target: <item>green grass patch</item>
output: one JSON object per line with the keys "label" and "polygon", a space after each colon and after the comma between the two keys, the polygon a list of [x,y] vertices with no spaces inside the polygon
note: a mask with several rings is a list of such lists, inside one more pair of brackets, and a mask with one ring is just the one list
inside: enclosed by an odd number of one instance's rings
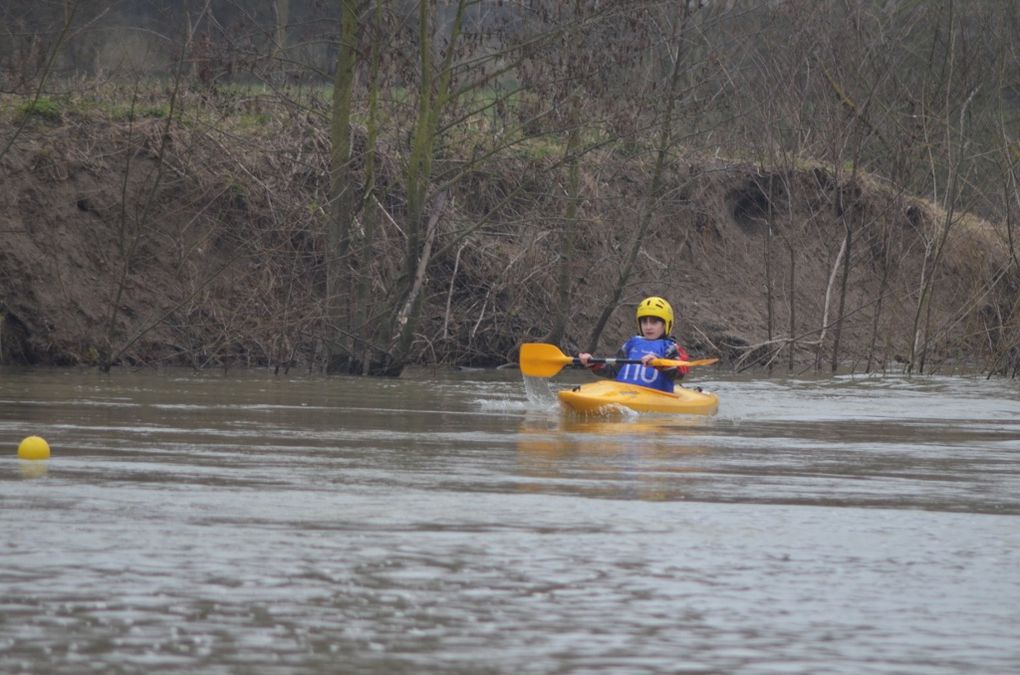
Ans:
{"label": "green grass patch", "polygon": [[266,113],[241,113],[237,119],[237,126],[241,129],[259,129],[267,126],[271,124],[273,120],[273,115]]}
{"label": "green grass patch", "polygon": [[36,120],[51,123],[59,123],[62,118],[62,112],[60,104],[55,100],[45,97],[41,97],[36,100],[27,102],[19,107],[17,111],[18,116],[23,120]]}
{"label": "green grass patch", "polygon": [[564,153],[564,143],[553,137],[537,137],[525,140],[514,146],[514,150],[518,157],[535,161],[546,161],[552,159],[561,159]]}

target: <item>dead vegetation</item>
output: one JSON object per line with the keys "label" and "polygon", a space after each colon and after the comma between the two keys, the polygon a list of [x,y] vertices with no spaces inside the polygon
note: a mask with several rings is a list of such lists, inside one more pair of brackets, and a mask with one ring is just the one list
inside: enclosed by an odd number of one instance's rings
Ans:
{"label": "dead vegetation", "polygon": [[[68,114],[60,124],[38,123],[24,130],[22,142],[1,160],[6,179],[0,198],[4,246],[0,252],[3,324],[0,342],[5,363],[98,364],[108,348],[123,365],[324,369],[330,331],[325,291],[324,213],[316,206],[327,174],[321,162],[325,130],[314,115],[297,120],[271,115],[265,127],[229,132],[192,121],[174,123],[163,141],[164,120],[118,121]],[[678,338],[699,354],[721,354],[730,367],[820,367],[832,343],[834,270],[840,269],[842,229],[830,211],[834,190],[843,191],[859,231],[852,251],[840,365],[858,370],[897,369],[907,362],[912,344],[914,306],[927,243],[939,235],[943,214],[936,208],[863,177],[854,186],[840,185],[822,168],[764,174],[751,164],[674,157],[631,282],[606,331],[603,347],[610,350],[631,331],[630,306],[652,291],[672,298],[682,315]],[[517,344],[542,338],[555,311],[557,204],[534,176],[562,179],[546,162],[521,157],[498,172],[478,172],[455,191],[435,237],[436,255],[423,292],[423,318],[414,338],[414,362],[494,367],[514,360]],[[1016,369],[1004,345],[1014,339],[1017,283],[1002,231],[969,215],[959,219],[948,238],[927,325],[929,370],[952,368]],[[612,282],[611,267],[635,220],[637,196],[651,169],[640,161],[605,152],[595,164],[600,172],[581,171],[589,194],[578,213],[586,231],[573,262],[577,289],[563,347],[580,347]],[[373,291],[381,294],[399,267],[400,226],[383,218]],[[764,248],[770,240],[773,307],[768,317]],[[491,223],[461,238],[462,224],[475,222],[484,213]],[[400,177],[384,169],[380,179],[399,195]],[[165,176],[155,186],[156,158],[162,147]],[[116,301],[119,310],[109,330],[109,307]]]}
{"label": "dead vegetation", "polygon": [[1018,367],[1016,122],[1008,114],[1018,63],[1012,10],[990,4],[962,11],[952,3],[843,3],[829,11],[817,3],[594,2],[505,4],[344,2],[268,13],[210,2],[121,7],[117,16],[73,0],[58,10],[26,3],[0,53],[0,358],[2,362],[263,367],[396,376],[409,363],[496,365],[512,361],[521,341],[548,339],[567,349],[612,350],[632,329],[631,306],[645,294],[666,295],[680,308],[679,338],[694,351],[721,354],[732,368],[931,372],[958,367],[1015,375]]}

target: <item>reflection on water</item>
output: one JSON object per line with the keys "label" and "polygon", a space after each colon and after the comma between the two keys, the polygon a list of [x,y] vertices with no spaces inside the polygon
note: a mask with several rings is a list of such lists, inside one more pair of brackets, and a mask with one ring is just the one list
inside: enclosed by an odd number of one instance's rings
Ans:
{"label": "reflection on water", "polygon": [[29,479],[41,478],[46,476],[48,472],[48,460],[18,460],[18,471],[22,478]]}
{"label": "reflection on water", "polygon": [[[719,379],[710,383],[722,400],[716,418],[622,415],[602,419],[565,417],[556,405],[555,390],[588,376],[582,373],[526,383],[512,372],[418,373],[397,380],[176,373],[0,370],[0,520],[0,671],[68,673],[153,670],[238,672],[1017,672],[1020,664],[1020,392],[1015,383],[952,378]],[[44,463],[16,459],[17,442],[33,432],[47,438],[54,454]]]}
{"label": "reflection on water", "polygon": [[[537,480],[521,484],[522,488],[539,492],[548,491],[551,480],[559,480],[565,491],[592,496],[655,500],[686,499],[685,482],[680,474],[695,470],[687,460],[690,456],[709,452],[709,448],[695,443],[697,436],[692,433],[704,420],[691,416],[636,415],[627,417],[612,416],[608,419],[578,417],[567,414],[558,418],[525,416],[517,435],[521,474]],[[591,481],[576,480],[583,476],[598,477]]]}

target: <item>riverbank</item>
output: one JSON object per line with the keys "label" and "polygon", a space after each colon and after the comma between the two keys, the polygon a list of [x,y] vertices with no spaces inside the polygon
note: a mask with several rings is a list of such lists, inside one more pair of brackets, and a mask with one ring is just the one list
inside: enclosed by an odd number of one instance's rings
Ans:
{"label": "riverbank", "polygon": [[[0,160],[0,316],[0,363],[92,365],[111,353],[119,365],[325,369],[327,343],[338,329],[326,298],[328,131],[326,117],[246,96],[211,102],[195,95],[176,116],[155,100],[129,110],[77,103],[25,120],[18,101],[4,100],[3,125],[18,136]],[[678,151],[671,159],[633,275],[599,343],[608,354],[632,331],[634,304],[648,293],[666,296],[680,312],[677,337],[694,355],[721,355],[725,368],[829,369],[832,362],[851,370],[956,368],[1008,372],[1015,355],[1017,280],[1003,231],[967,214],[949,214],[874,177],[845,175],[820,166],[770,167]],[[558,151],[534,142],[450,185],[451,200],[437,225],[435,248],[422,295],[423,313],[411,351],[416,364],[486,367],[514,362],[519,343],[544,339],[557,309],[556,285],[566,172],[554,159]],[[610,147],[590,153],[580,167],[584,198],[577,217],[577,249],[569,253],[573,307],[561,347],[569,352],[583,346],[611,291],[653,169],[647,156]],[[400,212],[405,199],[398,138],[380,140],[384,211]],[[396,255],[402,250],[400,226],[384,219],[379,239]],[[439,161],[446,167],[471,162],[471,147],[445,147]]]}

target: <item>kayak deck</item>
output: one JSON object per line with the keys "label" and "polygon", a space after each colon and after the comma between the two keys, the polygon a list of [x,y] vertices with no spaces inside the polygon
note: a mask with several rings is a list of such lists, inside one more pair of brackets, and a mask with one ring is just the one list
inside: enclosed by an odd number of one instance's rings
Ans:
{"label": "kayak deck", "polygon": [[718,408],[718,396],[714,393],[698,391],[693,389],[678,388],[672,393],[612,380],[604,380],[581,385],[558,393],[559,400],[563,406],[576,412],[585,413],[601,412],[614,406],[620,406],[639,412],[714,415]]}

